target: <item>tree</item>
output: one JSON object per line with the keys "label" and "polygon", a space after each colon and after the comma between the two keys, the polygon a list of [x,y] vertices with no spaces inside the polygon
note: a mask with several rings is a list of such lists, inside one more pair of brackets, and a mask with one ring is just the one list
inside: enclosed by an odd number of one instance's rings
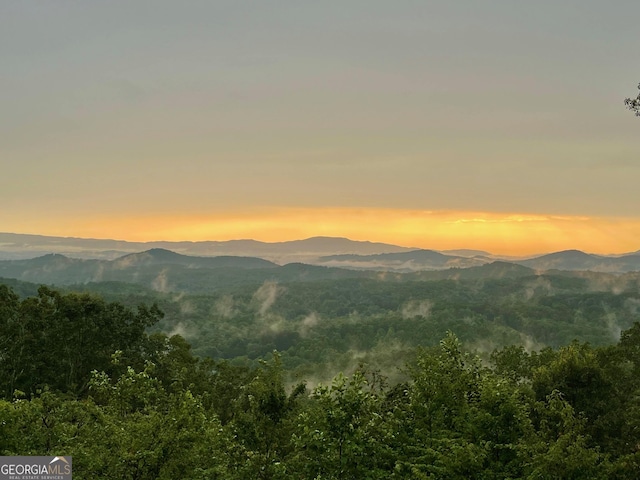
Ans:
{"label": "tree", "polygon": [[395,462],[389,446],[394,434],[385,427],[386,414],[381,408],[382,397],[375,384],[367,379],[364,371],[358,370],[349,378],[341,373],[334,378],[330,386],[320,384],[314,390],[311,396],[312,403],[298,416],[298,423],[294,438],[296,449],[296,457],[293,463],[296,471],[302,474],[301,478],[364,479],[371,480],[389,478]]}
{"label": "tree", "polygon": [[0,285],[0,397],[11,398],[17,386],[19,378],[26,374],[32,373],[31,371],[25,372],[31,367],[27,364],[29,340],[37,334],[37,330],[32,330],[22,321],[19,313],[20,303],[19,297],[9,288],[4,285]]}
{"label": "tree", "polygon": [[545,400],[537,403],[537,413],[540,418],[540,424],[537,434],[539,440],[530,453],[530,459],[526,462],[531,470],[526,478],[530,480],[545,479],[556,480],[592,478],[599,479],[611,478],[607,473],[608,465],[606,455],[601,454],[598,448],[590,445],[589,439],[585,432],[586,422],[564,398],[561,392],[555,390],[547,396]]}
{"label": "tree", "polygon": [[479,478],[489,453],[481,444],[474,443],[471,420],[480,399],[482,379],[486,374],[478,358],[464,351],[458,338],[449,331],[438,348],[419,353],[416,366],[411,371],[413,382],[410,393],[411,399],[410,408],[413,419],[410,425],[405,425],[405,429],[412,429],[409,440],[410,444],[404,447],[408,454],[402,465],[402,478],[437,478],[460,479]]}
{"label": "tree", "polygon": [[597,351],[588,344],[581,344],[573,341],[571,344],[558,350],[555,358],[547,364],[539,367],[535,370],[532,384],[537,400],[541,401],[554,392],[559,392],[562,396],[563,401],[570,405],[577,415],[583,415],[586,420],[585,431],[600,444],[606,436],[609,429],[609,422],[603,419],[617,402],[616,394],[617,392],[602,366]]}
{"label": "tree", "polygon": [[0,285],[0,397],[11,399],[16,389],[30,395],[46,387],[80,396],[85,395],[92,370],[111,372],[114,368],[110,358],[116,351],[120,351],[121,365],[143,366],[142,350],[149,340],[145,330],[159,321],[163,314],[155,305],[148,307],[141,305],[134,311],[117,302],[109,303],[94,295],[73,293],[63,294],[43,286],[39,288],[37,296],[20,300],[10,289]]}
{"label": "tree", "polygon": [[119,377],[113,378],[103,372],[94,372],[90,384],[90,397],[86,400],[66,402],[84,409],[94,404],[98,410],[92,419],[84,422],[84,430],[74,437],[64,442],[58,442],[57,447],[74,455],[74,473],[79,473],[81,478],[128,479],[148,480],[181,478],[197,480],[227,478],[227,451],[230,439],[226,437],[221,424],[215,415],[208,415],[199,398],[186,389],[174,392],[167,391],[154,375],[155,365],[149,362],[144,371],[137,371],[130,367]]}
{"label": "tree", "polygon": [[[634,112],[636,116],[640,116],[640,94],[638,94],[638,96],[634,99],[630,98],[626,98],[624,102],[628,109]],[[640,83],[637,88],[640,89]]]}
{"label": "tree", "polygon": [[[237,398],[231,401],[233,411],[231,420],[225,427],[236,442],[233,451],[231,468],[235,471],[233,475],[229,474],[227,478],[242,479],[248,478],[265,480],[287,478],[287,466],[285,460],[292,449],[291,442],[295,427],[299,399],[305,392],[305,386],[301,383],[293,389],[290,395],[286,395],[283,373],[282,363],[278,354],[274,351],[272,362],[260,361],[259,367],[253,371],[253,378],[247,378],[239,388]],[[243,372],[239,380],[244,380]]]}

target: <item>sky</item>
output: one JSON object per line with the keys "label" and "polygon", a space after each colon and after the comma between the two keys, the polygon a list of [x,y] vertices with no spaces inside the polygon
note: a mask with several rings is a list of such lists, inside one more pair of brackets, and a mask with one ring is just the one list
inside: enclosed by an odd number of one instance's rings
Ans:
{"label": "sky", "polygon": [[223,240],[245,238],[276,242],[325,235],[435,249],[474,248],[502,254],[531,254],[575,248],[595,253],[620,253],[640,250],[640,119],[624,108],[624,98],[638,95],[640,1],[544,0],[325,0],[318,2],[295,0],[120,1],[0,0],[0,232],[136,240]]}

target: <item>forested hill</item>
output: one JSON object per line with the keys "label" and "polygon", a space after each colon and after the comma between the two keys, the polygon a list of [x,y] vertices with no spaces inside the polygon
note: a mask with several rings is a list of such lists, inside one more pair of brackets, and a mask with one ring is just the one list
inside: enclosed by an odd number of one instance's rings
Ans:
{"label": "forested hill", "polygon": [[61,285],[79,284],[93,282],[115,281],[140,284],[159,291],[196,292],[203,292],[245,284],[260,284],[266,280],[283,281],[304,281],[310,279],[357,277],[363,275],[353,271],[299,264],[292,264],[281,266],[260,258],[227,256],[209,257],[197,257],[181,255],[164,249],[154,249],[144,252],[126,255],[113,260],[98,260],[70,258],[59,254],[50,254],[32,259],[0,261],[0,277],[13,278],[31,282]]}
{"label": "forested hill", "polygon": [[148,334],[146,328],[158,322],[163,314],[156,306],[129,307],[88,294],[62,293],[43,287],[34,297],[20,298],[9,288],[0,284],[0,455],[72,455],[74,479],[135,479],[148,480],[181,478],[238,480],[257,478],[289,480],[302,478],[385,479],[445,478],[460,479],[515,478],[538,479],[636,479],[640,466],[640,323],[622,332],[619,340],[601,348],[578,342],[530,353],[518,345],[494,350],[487,364],[468,351],[455,335],[447,332],[432,348],[420,349],[407,365],[402,383],[389,382],[382,374],[363,365],[347,376],[337,372],[331,381],[311,387],[304,379],[287,386],[281,356],[277,354],[253,366],[195,357],[181,335]]}
{"label": "forested hill", "polygon": [[243,285],[259,285],[266,281],[285,282],[305,282],[332,279],[359,278],[379,278],[382,274],[385,279],[399,281],[456,278],[489,278],[531,275],[534,271],[522,266],[500,262],[475,268],[437,271],[423,271],[406,274],[388,272],[366,271],[298,263],[292,263],[281,266],[260,258],[227,256],[211,257],[196,257],[183,255],[162,249],[154,249],[144,252],[126,255],[113,260],[77,259],[58,254],[50,254],[31,259],[0,261],[0,277],[13,278],[29,282],[57,285],[68,285],[111,281],[134,283],[163,292],[202,293],[226,289]]}
{"label": "forested hill", "polygon": [[99,259],[113,259],[129,253],[135,253],[157,248],[170,250],[182,254],[192,256],[245,256],[265,258],[282,264],[294,262],[308,262],[320,256],[341,253],[349,253],[370,254],[407,251],[413,249],[394,245],[364,241],[357,241],[336,237],[314,237],[302,240],[267,243],[253,240],[207,241],[195,241],[171,242],[163,241],[141,242],[132,242],[117,240],[58,237],[9,233],[0,233],[0,258],[9,259],[27,259],[50,253],[55,253],[76,258]]}
{"label": "forested hill", "polygon": [[[142,303],[157,303],[166,315],[152,329],[169,334],[178,333],[186,338],[199,356],[256,362],[275,349],[280,351],[289,376],[326,378],[327,363],[337,370],[350,371],[362,360],[391,376],[397,376],[398,370],[418,346],[430,346],[451,330],[471,348],[484,352],[509,344],[525,345],[531,349],[562,346],[576,339],[603,346],[616,341],[620,332],[640,320],[640,274],[617,275],[561,272],[536,276],[528,267],[496,262],[480,267],[408,274],[361,272],[294,264],[266,269],[236,270],[247,274],[235,277],[238,283],[229,283],[208,289],[198,284],[201,278],[222,282],[229,280],[228,270],[189,269],[179,270],[185,281],[179,285],[169,268],[162,277],[163,284],[155,277],[136,284],[115,281],[93,282],[64,286],[65,291],[96,293],[132,308]],[[35,295],[38,285],[7,279],[7,283],[24,296]],[[273,272],[285,272],[290,280],[274,281]],[[256,272],[270,273],[264,276],[255,276]],[[186,290],[175,290],[174,286],[184,286]]]}
{"label": "forested hill", "polygon": [[[118,282],[133,283],[162,292],[191,293],[205,293],[248,285],[259,285],[267,281],[285,283],[354,278],[382,279],[387,281],[495,279],[524,277],[545,273],[539,266],[558,267],[554,274],[578,277],[589,277],[598,281],[619,283],[640,276],[637,271],[618,275],[578,271],[568,268],[562,273],[562,267],[568,267],[566,256],[559,254],[541,258],[540,263],[533,260],[525,262],[532,267],[510,262],[448,256],[434,252],[422,251],[386,254],[362,257],[355,255],[325,257],[324,266],[299,263],[291,263],[282,266],[261,258],[232,256],[198,257],[184,255],[158,248],[143,252],[125,255],[112,260],[80,259],[67,257],[60,254],[49,254],[31,259],[0,261],[0,277],[17,279],[28,282],[61,286],[101,282]],[[618,270],[624,270],[637,255],[606,260],[618,263]],[[576,254],[571,252],[570,257],[575,258]]]}
{"label": "forested hill", "polygon": [[[415,251],[366,255],[349,254],[322,256],[316,262],[323,265],[354,269],[408,272],[457,268],[469,268],[506,260],[489,255],[475,254],[463,256],[452,254],[445,254],[430,250],[415,250]],[[526,259],[509,259],[509,263],[529,267],[538,271],[558,270],[573,271],[590,271],[610,273],[622,273],[640,271],[640,254],[631,254],[614,257],[589,254],[576,250],[568,250]]]}

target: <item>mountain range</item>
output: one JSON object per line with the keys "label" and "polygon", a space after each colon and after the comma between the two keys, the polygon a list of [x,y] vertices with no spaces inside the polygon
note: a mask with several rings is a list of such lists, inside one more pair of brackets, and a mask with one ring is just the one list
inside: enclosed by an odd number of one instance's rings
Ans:
{"label": "mountain range", "polygon": [[381,243],[354,241],[345,238],[315,237],[303,240],[270,243],[248,240],[189,242],[132,242],[108,240],[54,237],[6,233],[0,233],[0,276],[37,282],[66,284],[99,281],[130,281],[134,277],[151,283],[164,273],[171,271],[174,276],[188,278],[202,277],[207,272],[216,271],[215,285],[221,285],[223,276],[233,283],[249,277],[258,281],[258,277],[268,279],[281,276],[290,280],[300,279],[303,274],[314,279],[328,277],[351,277],[370,272],[410,273],[481,267],[499,261],[522,266],[537,272],[553,270],[622,273],[640,271],[640,252],[614,256],[593,255],[574,249],[528,258],[506,258],[475,250],[452,250],[439,252],[434,250],[417,249]]}
{"label": "mountain range", "polygon": [[[484,265],[498,261],[507,261],[494,256],[478,255],[470,257],[465,257],[454,255],[447,255],[431,250],[416,250],[407,252],[366,255],[335,255],[320,257],[317,263],[329,266],[367,270],[381,270],[403,272],[407,272],[456,268],[468,268]],[[613,257],[589,254],[576,250],[568,250],[525,259],[509,259],[508,263],[524,266],[540,272],[553,270],[576,271],[588,271],[608,273],[622,273],[640,271],[640,254],[630,254]]]}
{"label": "mountain range", "polygon": [[48,254],[31,259],[5,260],[0,261],[0,278],[7,278],[39,284],[64,285],[72,285],[105,282],[120,282],[136,284],[162,292],[171,292],[211,293],[213,291],[249,284],[253,285],[268,282],[296,282],[344,278],[356,278],[365,276],[365,272],[295,263],[282,266],[261,258],[233,256],[203,257],[187,256],[164,249],[156,248],[139,253],[127,254],[113,260],[72,258],[59,254]]}
{"label": "mountain range", "polygon": [[241,256],[258,257],[281,264],[296,262],[311,263],[319,257],[334,254],[373,254],[411,251],[416,249],[381,243],[362,241],[355,241],[344,238],[328,237],[314,237],[303,240],[270,243],[253,240],[246,240],[183,242],[155,241],[151,242],[132,242],[104,239],[90,239],[67,237],[56,237],[9,233],[0,233],[0,260],[23,259],[32,258],[51,253],[56,253],[75,258],[96,259],[114,259],[129,253],[137,253],[156,248],[164,249],[185,255],[198,256]]}

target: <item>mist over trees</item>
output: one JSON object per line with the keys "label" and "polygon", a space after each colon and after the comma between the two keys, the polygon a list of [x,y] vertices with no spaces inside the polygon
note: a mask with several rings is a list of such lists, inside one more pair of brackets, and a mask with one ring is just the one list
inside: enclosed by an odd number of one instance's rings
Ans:
{"label": "mist over trees", "polygon": [[64,293],[42,286],[35,295],[22,298],[6,285],[0,286],[0,455],[73,455],[75,478],[138,479],[292,479],[296,478],[389,479],[443,478],[464,479],[509,478],[634,478],[640,466],[640,323],[623,331],[618,342],[597,347],[581,342],[529,352],[519,345],[495,349],[486,362],[472,352],[450,331],[428,348],[419,348],[405,367],[405,379],[393,382],[380,371],[361,365],[347,375],[335,371],[333,379],[313,386],[303,380],[289,382],[280,353],[273,353],[254,363],[196,357],[183,337],[147,330],[164,316],[157,306],[130,307],[87,293]]}

